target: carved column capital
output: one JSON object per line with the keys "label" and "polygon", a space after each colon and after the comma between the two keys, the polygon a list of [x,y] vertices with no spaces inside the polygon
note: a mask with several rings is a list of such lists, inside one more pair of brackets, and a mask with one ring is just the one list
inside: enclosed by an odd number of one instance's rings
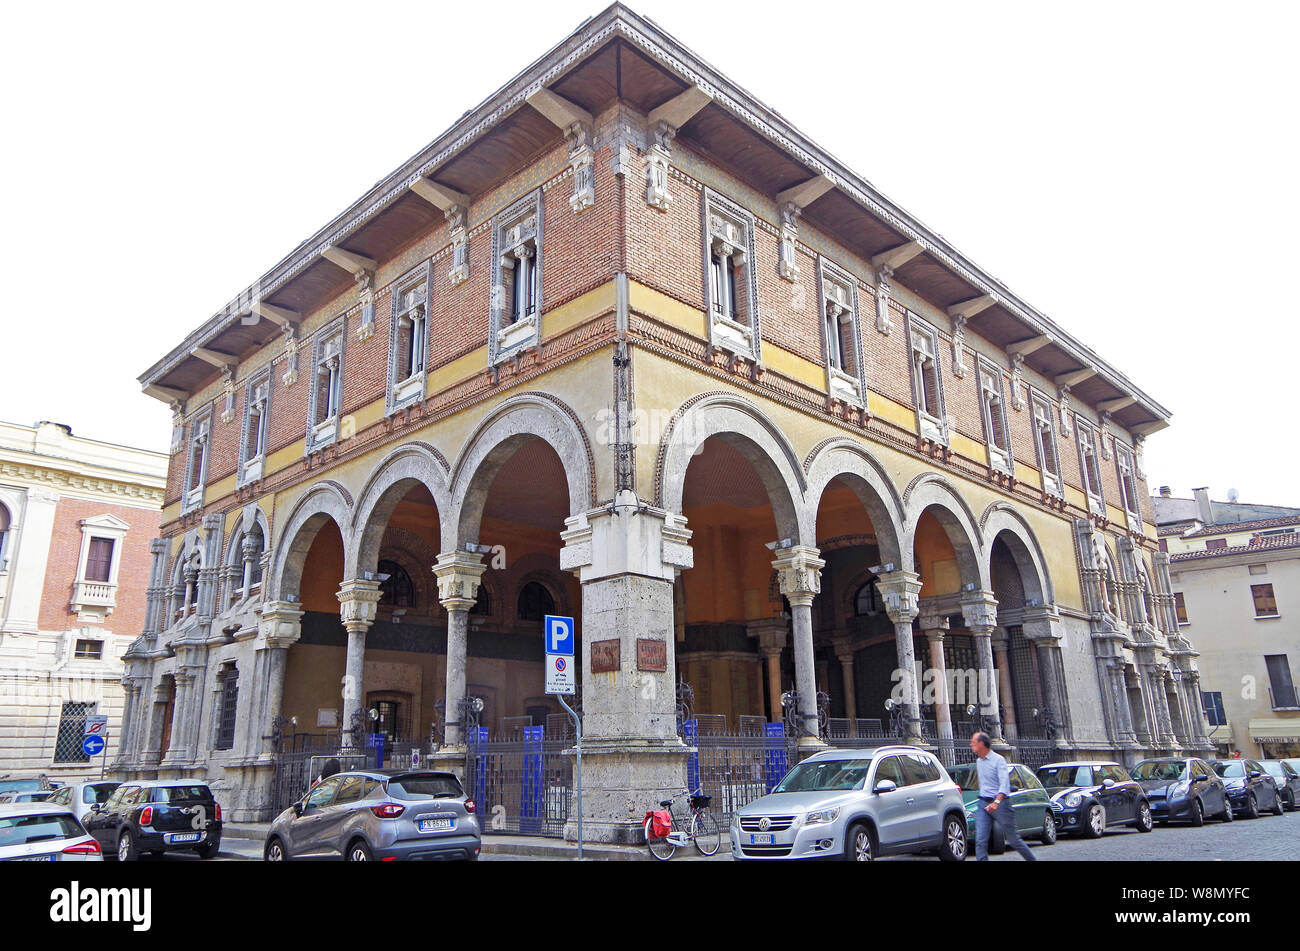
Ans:
{"label": "carved column capital", "polygon": [[795,546],[782,551],[772,562],[772,568],[778,572],[778,580],[781,592],[792,605],[811,604],[816,595],[820,592],[820,570],[825,567],[826,562],[819,557],[819,550],[810,546]]}
{"label": "carved column capital", "polygon": [[992,592],[986,591],[971,591],[963,594],[960,602],[964,621],[968,629],[975,635],[990,635],[998,625],[997,614],[997,601]]}
{"label": "carved column capital", "polygon": [[481,576],[486,569],[480,554],[460,551],[441,553],[433,568],[437,581],[440,602],[448,611],[469,610],[476,602]]}
{"label": "carved column capital", "polygon": [[382,596],[378,581],[359,579],[354,579],[343,582],[337,595],[340,605],[340,618],[350,634],[354,629],[367,630],[377,616],[377,605]]}
{"label": "carved column capital", "polygon": [[903,571],[895,571],[880,575],[876,583],[877,588],[884,603],[886,614],[894,624],[909,624],[919,615],[919,596],[922,585],[918,573]]}

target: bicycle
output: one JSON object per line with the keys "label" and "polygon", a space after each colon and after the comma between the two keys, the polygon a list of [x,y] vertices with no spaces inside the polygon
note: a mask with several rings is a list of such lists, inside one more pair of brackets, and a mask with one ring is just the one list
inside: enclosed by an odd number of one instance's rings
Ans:
{"label": "bicycle", "polygon": [[[647,812],[644,821],[644,830],[647,847],[653,857],[661,861],[666,861],[672,858],[678,848],[684,848],[690,841],[701,855],[710,856],[716,854],[720,846],[720,833],[718,824],[708,809],[713,797],[703,794],[702,788],[697,788],[693,793],[685,789],[674,796],[659,803],[661,808],[668,811],[669,821],[667,830],[660,828],[656,834],[656,818],[654,812]],[[686,796],[691,813],[687,829],[682,832],[677,816],[673,811],[674,802]]]}

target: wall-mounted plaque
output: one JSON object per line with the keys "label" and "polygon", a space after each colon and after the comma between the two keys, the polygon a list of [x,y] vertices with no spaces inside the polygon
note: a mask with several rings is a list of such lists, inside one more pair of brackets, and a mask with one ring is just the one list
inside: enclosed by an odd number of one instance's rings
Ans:
{"label": "wall-mounted plaque", "polygon": [[620,643],[619,639],[610,639],[591,643],[591,669],[593,673],[612,672],[618,672],[621,666]]}
{"label": "wall-mounted plaque", "polygon": [[638,638],[636,642],[637,650],[637,667],[638,671],[655,672],[666,672],[667,666],[667,658],[666,643],[663,639],[651,638]]}

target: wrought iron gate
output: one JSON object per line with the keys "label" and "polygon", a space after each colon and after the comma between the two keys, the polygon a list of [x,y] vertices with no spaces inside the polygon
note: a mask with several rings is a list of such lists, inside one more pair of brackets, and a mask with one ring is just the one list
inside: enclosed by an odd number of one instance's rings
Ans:
{"label": "wrought iron gate", "polygon": [[562,838],[571,807],[574,738],[570,730],[558,729],[548,738],[547,727],[524,725],[505,739],[490,739],[488,728],[476,727],[467,733],[466,790],[477,804],[484,834],[528,834]]}

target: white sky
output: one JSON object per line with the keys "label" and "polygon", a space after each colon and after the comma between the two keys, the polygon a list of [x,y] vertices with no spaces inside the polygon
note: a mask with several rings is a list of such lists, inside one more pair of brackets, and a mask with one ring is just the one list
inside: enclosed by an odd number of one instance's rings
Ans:
{"label": "white sky", "polygon": [[[1291,393],[1300,347],[1297,295],[1284,281],[1298,260],[1297,57],[1300,5],[1292,3],[828,3],[745,5],[643,0],[634,5],[1098,352],[1174,413],[1173,427],[1147,440],[1149,485],[1170,484],[1178,496],[1206,484],[1217,499],[1236,486],[1244,501],[1300,505]],[[0,343],[0,419],[62,421],[80,435],[162,450],[171,430],[166,406],[140,394],[137,376],[311,233],[602,6],[600,0],[451,5],[426,2],[263,2],[218,4],[26,4],[6,9],[0,56],[4,95],[0,252],[10,268]]]}

